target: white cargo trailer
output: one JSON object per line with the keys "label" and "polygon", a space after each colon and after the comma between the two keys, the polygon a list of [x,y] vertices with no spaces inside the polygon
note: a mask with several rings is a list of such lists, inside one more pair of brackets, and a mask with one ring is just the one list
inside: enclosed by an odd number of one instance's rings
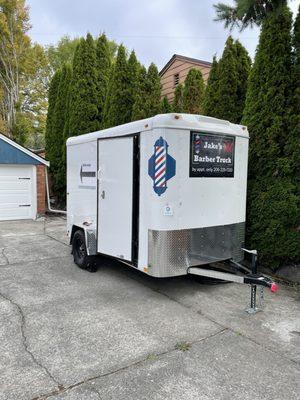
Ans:
{"label": "white cargo trailer", "polygon": [[[165,114],[96,132],[69,138],[67,142],[67,228],[73,248],[74,261],[82,268],[90,268],[96,254],[113,257],[149,275],[156,277],[171,277],[190,273],[224,278],[223,274],[200,266],[224,260],[231,260],[236,267],[243,258],[245,226],[248,146],[249,136],[246,127],[209,117],[185,114]],[[244,276],[225,273],[228,280],[244,282]]]}

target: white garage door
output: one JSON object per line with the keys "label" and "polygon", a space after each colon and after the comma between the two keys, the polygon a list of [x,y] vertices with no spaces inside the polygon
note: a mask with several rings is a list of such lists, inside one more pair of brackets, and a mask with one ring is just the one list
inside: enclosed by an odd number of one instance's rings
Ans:
{"label": "white garage door", "polygon": [[22,165],[0,164],[0,220],[7,220],[28,219],[35,218],[36,210],[36,190],[35,167],[31,165]]}

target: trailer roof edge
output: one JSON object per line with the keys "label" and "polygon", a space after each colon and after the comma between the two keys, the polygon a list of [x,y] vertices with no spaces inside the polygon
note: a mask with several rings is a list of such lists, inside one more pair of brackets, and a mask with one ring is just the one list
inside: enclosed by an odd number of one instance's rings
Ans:
{"label": "trailer roof edge", "polygon": [[170,114],[159,114],[153,117],[142,120],[132,122],[103,130],[77,136],[70,137],[67,141],[67,146],[93,141],[102,138],[112,138],[118,136],[125,136],[138,133],[157,128],[164,128],[194,130],[221,133],[248,138],[249,136],[247,128],[241,125],[233,124],[228,121],[202,115],[169,113]]}

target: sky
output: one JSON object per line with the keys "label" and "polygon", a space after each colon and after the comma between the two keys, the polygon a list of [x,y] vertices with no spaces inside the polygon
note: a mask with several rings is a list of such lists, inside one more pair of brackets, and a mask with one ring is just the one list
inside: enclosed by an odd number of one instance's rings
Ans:
{"label": "sky", "polygon": [[[33,41],[45,45],[54,44],[64,35],[75,37],[83,36],[88,32],[96,36],[103,32],[111,39],[123,44],[130,50],[134,49],[139,60],[147,67],[152,61],[161,69],[174,53],[207,61],[211,61],[215,54],[219,57],[222,53],[229,31],[224,29],[223,23],[214,21],[215,11],[213,5],[220,0],[79,0],[26,0],[30,10],[30,16],[32,27],[29,33]],[[248,29],[241,33],[237,29],[231,33],[234,38],[239,39],[247,49],[251,57],[254,56],[259,34],[258,28]],[[290,0],[289,4],[295,16],[300,3],[300,0]],[[231,3],[231,0],[224,0],[225,3]]]}

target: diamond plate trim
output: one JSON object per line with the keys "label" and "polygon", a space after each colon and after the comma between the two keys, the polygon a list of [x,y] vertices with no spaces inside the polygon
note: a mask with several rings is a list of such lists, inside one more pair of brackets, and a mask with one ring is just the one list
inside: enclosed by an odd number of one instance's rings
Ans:
{"label": "diamond plate trim", "polygon": [[149,274],[156,277],[165,277],[183,275],[187,274],[187,269],[192,266],[197,266],[223,260],[232,258],[236,261],[243,260],[243,252],[241,249],[244,243],[245,229],[245,223],[234,224],[203,228],[180,230],[166,231],[148,230],[148,260]]}
{"label": "diamond plate trim", "polygon": [[86,230],[86,239],[87,249],[88,255],[96,255],[97,253],[97,248],[96,235],[94,230]]}

